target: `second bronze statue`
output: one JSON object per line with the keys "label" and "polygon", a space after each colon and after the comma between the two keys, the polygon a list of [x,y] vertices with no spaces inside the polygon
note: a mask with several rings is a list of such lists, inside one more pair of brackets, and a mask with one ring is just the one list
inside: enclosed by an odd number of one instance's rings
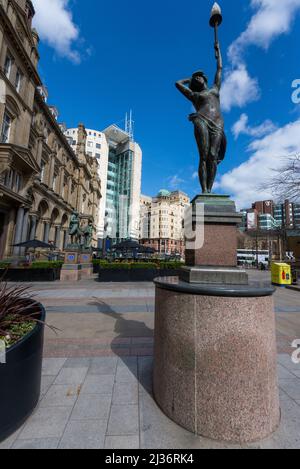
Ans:
{"label": "second bronze statue", "polygon": [[[215,49],[217,64],[217,70],[213,86],[209,89],[207,76],[201,71],[195,72],[191,78],[178,81],[176,84],[177,89],[188,99],[192,102],[196,111],[188,117],[194,125],[195,136],[200,156],[199,173],[199,178],[203,194],[211,193],[216,177],[218,164],[225,159],[227,144],[226,137],[224,131],[224,120],[221,112],[220,97],[220,92],[222,80],[222,58],[218,40],[215,44]],[[220,18],[218,18],[219,23],[214,24],[216,29],[220,23]]]}

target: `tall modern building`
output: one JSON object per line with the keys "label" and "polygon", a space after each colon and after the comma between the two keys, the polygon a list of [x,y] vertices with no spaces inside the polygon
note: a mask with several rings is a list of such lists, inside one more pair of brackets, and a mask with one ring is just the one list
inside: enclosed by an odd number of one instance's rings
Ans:
{"label": "tall modern building", "polygon": [[[86,145],[86,152],[88,156],[96,158],[98,162],[98,174],[101,180],[102,192],[102,198],[100,202],[97,229],[97,239],[103,239],[104,235],[104,225],[106,202],[107,170],[108,172],[108,158],[109,150],[105,134],[99,131],[88,129],[86,129],[87,136]],[[73,128],[71,129],[65,129],[65,134],[69,143],[75,152],[78,142],[78,128]]]}
{"label": "tall modern building", "polygon": [[[112,125],[102,131],[87,129],[87,136],[86,151],[88,155],[96,158],[99,163],[99,175],[101,179],[102,187],[102,198],[100,204],[99,212],[98,237],[100,247],[104,238],[109,237],[114,241],[129,239],[137,240],[139,237],[139,220],[141,185],[142,163],[142,152],[140,146],[135,142],[130,134],[120,128],[116,125]],[[76,147],[78,138],[77,129],[68,129],[65,133],[72,147]]]}

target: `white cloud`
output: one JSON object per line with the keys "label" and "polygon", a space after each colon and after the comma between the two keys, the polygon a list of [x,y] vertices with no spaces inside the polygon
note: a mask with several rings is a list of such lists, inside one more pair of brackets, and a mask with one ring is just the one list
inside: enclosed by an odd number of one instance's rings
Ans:
{"label": "white cloud", "polygon": [[276,127],[271,120],[264,121],[261,125],[254,127],[249,126],[249,118],[246,114],[242,114],[237,122],[233,125],[232,130],[234,136],[236,141],[240,135],[243,134],[253,137],[259,138],[264,136],[274,131],[275,131]]}
{"label": "white cloud", "polygon": [[222,176],[219,180],[216,188],[233,196],[240,208],[244,208],[248,207],[255,201],[273,197],[269,190],[259,191],[258,188],[262,186],[272,178],[274,169],[278,169],[282,167],[284,157],[293,154],[299,153],[300,149],[300,119],[276,130],[263,138],[253,141],[250,145],[248,149],[252,154],[248,160],[236,168]]}
{"label": "white cloud", "polygon": [[79,38],[79,29],[74,23],[72,15],[69,6],[69,0],[34,0],[34,5],[36,12],[34,19],[34,26],[37,30],[42,40],[46,42],[50,46],[62,57],[66,57],[75,63],[80,63],[81,60],[80,53],[74,49],[74,45]]}
{"label": "white cloud", "polygon": [[239,64],[241,60],[241,56],[245,48],[251,45],[255,45],[264,49],[268,49],[273,40],[279,36],[287,33],[290,31],[295,15],[300,7],[300,0],[251,0],[251,6],[257,10],[250,21],[247,28],[229,48],[229,57],[233,64]]}
{"label": "white cloud", "polygon": [[168,180],[169,187],[172,189],[178,189],[179,186],[185,182],[184,180],[177,175],[176,175],[169,177]]}
{"label": "white cloud", "polygon": [[233,42],[228,51],[228,55],[231,65],[231,69],[227,72],[222,89],[222,106],[225,111],[229,111],[234,107],[242,107],[249,103],[258,100],[260,95],[259,85],[257,79],[251,77],[249,73],[243,56],[246,48],[252,45],[262,48],[266,50],[277,37],[290,31],[295,16],[300,7],[300,0],[251,0],[251,5],[255,11],[245,31]]}
{"label": "white cloud", "polygon": [[238,68],[225,74],[225,79],[222,88],[221,94],[222,108],[226,111],[230,111],[232,107],[236,106],[238,107],[242,107],[248,103],[258,100],[260,97],[260,92],[258,83],[256,79],[251,78],[244,64],[240,64]]}

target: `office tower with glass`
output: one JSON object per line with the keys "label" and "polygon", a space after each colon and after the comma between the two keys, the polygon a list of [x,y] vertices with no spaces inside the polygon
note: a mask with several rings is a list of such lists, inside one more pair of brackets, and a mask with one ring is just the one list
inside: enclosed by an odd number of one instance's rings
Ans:
{"label": "office tower with glass", "polygon": [[[133,141],[132,135],[115,125],[111,125],[102,131],[87,129],[87,134],[86,153],[98,159],[99,167],[99,175],[101,179],[102,193],[99,210],[99,221],[97,233],[99,248],[103,247],[103,240],[109,237],[113,243],[127,239],[132,239],[137,240],[139,237],[139,205],[141,190],[142,152],[140,146]],[[70,142],[71,146],[76,149],[78,138],[77,129],[68,129],[65,133]]]}
{"label": "office tower with glass", "polygon": [[106,218],[107,230],[106,235],[114,241],[119,241],[129,239],[138,240],[139,236],[139,218],[141,187],[142,157],[142,151],[138,144],[133,141],[127,133],[114,124],[103,131],[108,143],[109,150],[108,161],[106,201],[106,210],[107,214]]}

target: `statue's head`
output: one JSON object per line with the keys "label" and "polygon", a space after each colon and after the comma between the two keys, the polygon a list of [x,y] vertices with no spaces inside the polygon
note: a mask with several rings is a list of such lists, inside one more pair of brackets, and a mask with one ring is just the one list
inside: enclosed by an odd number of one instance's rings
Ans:
{"label": "statue's head", "polygon": [[205,75],[203,71],[196,71],[192,76],[190,87],[191,91],[196,92],[200,92],[207,88],[208,84],[208,79],[206,75]]}

